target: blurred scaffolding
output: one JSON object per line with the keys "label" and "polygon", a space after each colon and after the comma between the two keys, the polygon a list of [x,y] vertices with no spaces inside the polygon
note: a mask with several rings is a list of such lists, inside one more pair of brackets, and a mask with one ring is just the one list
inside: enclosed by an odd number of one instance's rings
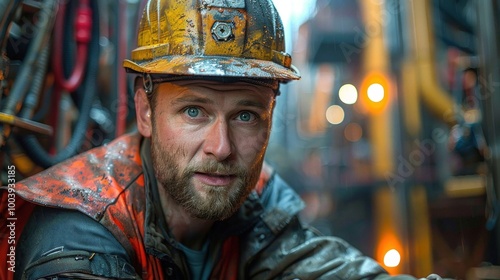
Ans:
{"label": "blurred scaffolding", "polygon": [[268,158],[309,204],[302,215],[325,233],[340,236],[380,262],[390,273],[408,273],[422,277],[432,272],[458,279],[496,279],[500,276],[484,276],[485,271],[495,273],[499,261],[500,229],[498,221],[498,194],[500,190],[499,112],[492,109],[500,104],[500,75],[498,60],[500,49],[498,19],[492,16],[500,12],[500,3],[496,1],[396,0],[316,0],[313,14],[296,31],[293,49],[294,64],[301,70],[302,79],[284,87],[284,93],[278,100]]}

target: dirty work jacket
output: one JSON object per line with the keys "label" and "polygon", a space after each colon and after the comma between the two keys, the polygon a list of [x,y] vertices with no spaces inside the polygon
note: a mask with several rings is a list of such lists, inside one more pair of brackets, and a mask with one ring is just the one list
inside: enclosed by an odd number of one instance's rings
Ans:
{"label": "dirty work jacket", "polygon": [[[85,214],[85,227],[77,232],[56,239],[41,232],[37,232],[37,222],[30,222],[18,243],[19,261],[26,271],[22,275],[26,280],[58,275],[63,278],[73,276],[91,279],[111,278],[116,279],[190,279],[184,256],[177,248],[168,230],[162,234],[149,226],[156,221],[147,221],[150,204],[147,197],[148,187],[140,153],[141,137],[135,133],[122,137],[105,146],[94,149],[40,173],[17,184],[17,196],[35,204],[59,209],[47,210],[76,218],[51,224],[56,228],[55,235],[59,231],[63,232]],[[387,277],[382,268],[373,260],[363,255],[344,241],[334,237],[324,237],[308,227],[301,224],[297,216],[303,203],[278,175],[262,172],[260,184],[235,215],[227,220],[215,224],[210,235],[211,253],[218,257],[210,279],[370,279]],[[70,242],[90,235],[91,240],[82,244],[75,245]],[[41,248],[48,242],[52,247]],[[98,243],[105,249],[96,249]],[[18,272],[16,278],[22,274]]]}

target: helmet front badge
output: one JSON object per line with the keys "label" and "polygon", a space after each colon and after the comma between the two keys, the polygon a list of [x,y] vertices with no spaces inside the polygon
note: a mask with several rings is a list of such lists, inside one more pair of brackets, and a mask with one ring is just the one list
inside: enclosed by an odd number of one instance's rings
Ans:
{"label": "helmet front badge", "polygon": [[212,27],[211,31],[213,36],[215,40],[220,41],[228,41],[234,38],[233,29],[233,24],[226,22],[215,22]]}

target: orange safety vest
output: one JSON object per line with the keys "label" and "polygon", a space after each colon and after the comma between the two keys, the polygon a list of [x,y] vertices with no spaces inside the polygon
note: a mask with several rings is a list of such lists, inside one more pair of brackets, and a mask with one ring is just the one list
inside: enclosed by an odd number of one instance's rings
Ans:
{"label": "orange safety vest", "polygon": [[[25,223],[32,211],[34,204],[45,206],[77,210],[89,216],[106,227],[122,245],[131,257],[136,270],[143,279],[150,279],[159,280],[164,278],[160,260],[153,256],[146,253],[144,243],[146,194],[144,177],[140,154],[141,135],[137,134],[127,134],[104,146],[93,149],[43,171],[16,184],[16,211],[19,215],[16,226],[16,239],[20,236]],[[211,279],[236,279],[238,274],[239,242],[237,235],[227,239],[222,246],[221,257],[215,266],[212,275]],[[1,194],[2,201],[0,205],[2,225],[8,221],[6,199],[8,192],[4,190]],[[7,241],[8,235],[0,234],[0,258],[7,257],[10,247]],[[268,168],[264,168],[255,190],[261,193],[269,178]],[[1,279],[13,279],[13,273],[3,270],[0,274]],[[8,259],[1,262],[3,267]],[[7,230],[2,227],[1,231]]]}

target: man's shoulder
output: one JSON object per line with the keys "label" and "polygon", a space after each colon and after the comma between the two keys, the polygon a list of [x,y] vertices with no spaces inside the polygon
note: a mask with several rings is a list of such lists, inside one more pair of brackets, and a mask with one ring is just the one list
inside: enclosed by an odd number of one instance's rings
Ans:
{"label": "man's shoulder", "polygon": [[[61,273],[72,273],[85,271],[90,274],[96,273],[101,275],[105,272],[104,268],[108,267],[106,271],[122,271],[124,265],[130,266],[131,260],[126,250],[105,227],[89,217],[77,211],[45,207],[36,207],[21,236],[16,249],[17,260],[16,275],[18,279],[25,270],[27,275],[38,275],[42,276],[46,273],[57,271]],[[118,262],[120,266],[110,270],[109,267],[117,266]]]}
{"label": "man's shoulder", "polygon": [[142,172],[142,165],[140,155],[140,137],[136,134],[128,134],[118,138],[106,145],[89,150],[21,181],[16,184],[16,194],[26,200],[36,204],[78,210],[98,220],[106,207],[117,200],[124,190],[134,184],[143,187]]}
{"label": "man's shoulder", "polygon": [[266,185],[263,189],[260,195],[260,200],[266,211],[269,211],[278,209],[285,213],[287,213],[292,216],[297,214],[306,206],[298,194],[280,175],[273,171],[269,176]]}

